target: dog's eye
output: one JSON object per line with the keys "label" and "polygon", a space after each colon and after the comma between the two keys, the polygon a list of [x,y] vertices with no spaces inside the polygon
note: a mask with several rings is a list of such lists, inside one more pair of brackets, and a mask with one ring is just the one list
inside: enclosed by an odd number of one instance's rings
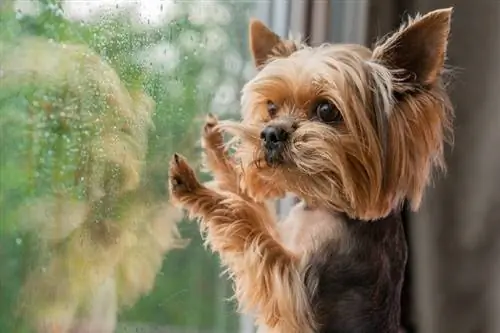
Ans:
{"label": "dog's eye", "polygon": [[267,101],[267,106],[268,112],[271,117],[274,117],[276,114],[278,110],[278,108],[276,104],[275,103],[271,101]]}
{"label": "dog's eye", "polygon": [[338,108],[328,101],[321,101],[316,104],[315,109],[315,114],[317,118],[321,121],[325,123],[331,123],[338,122],[342,120],[342,116]]}

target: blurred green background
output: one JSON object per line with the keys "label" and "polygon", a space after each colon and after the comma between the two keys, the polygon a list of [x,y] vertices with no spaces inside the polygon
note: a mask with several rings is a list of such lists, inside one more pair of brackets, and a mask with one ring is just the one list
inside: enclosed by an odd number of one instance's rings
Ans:
{"label": "blurred green background", "polygon": [[0,244],[0,332],[112,332],[117,318],[117,332],[153,332],[152,326],[169,327],[168,332],[237,332],[238,323],[233,304],[226,299],[231,296],[231,286],[220,274],[218,259],[203,248],[196,223],[183,222],[180,212],[169,206],[166,186],[168,158],[176,151],[184,154],[196,164],[199,159],[199,129],[204,116],[209,110],[227,118],[238,114],[238,90],[248,66],[246,29],[252,2],[227,1],[153,2],[158,5],[150,11],[162,16],[153,22],[142,16],[132,2],[115,2],[106,12],[95,10],[83,18],[81,9],[73,8],[73,17],[67,13],[71,1],[3,1],[0,6]]}

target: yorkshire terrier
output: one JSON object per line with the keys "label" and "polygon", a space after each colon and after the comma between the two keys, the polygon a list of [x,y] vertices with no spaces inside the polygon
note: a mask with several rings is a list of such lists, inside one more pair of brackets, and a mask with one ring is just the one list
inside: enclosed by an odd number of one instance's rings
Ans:
{"label": "yorkshire terrier", "polygon": [[[202,132],[207,167],[213,172],[215,187],[201,184],[184,158],[177,154],[171,159],[169,179],[172,198],[193,216],[199,218],[208,243],[220,256],[235,284],[235,295],[243,311],[252,312],[263,331],[281,333],[395,333],[399,331],[400,315],[400,299],[407,253],[401,217],[402,202],[407,201],[413,210],[418,210],[426,186],[434,169],[444,169],[444,146],[451,134],[453,111],[445,87],[445,59],[452,9],[441,9],[415,18],[370,49],[360,45],[327,45],[309,47],[301,43],[282,39],[257,20],[250,22],[250,47],[257,70],[256,76],[245,85],[242,92],[242,122],[220,122],[210,116]],[[300,200],[283,223],[277,224],[265,201],[285,194],[293,192]],[[229,154],[222,137],[223,131],[232,134],[236,140],[234,157]]]}

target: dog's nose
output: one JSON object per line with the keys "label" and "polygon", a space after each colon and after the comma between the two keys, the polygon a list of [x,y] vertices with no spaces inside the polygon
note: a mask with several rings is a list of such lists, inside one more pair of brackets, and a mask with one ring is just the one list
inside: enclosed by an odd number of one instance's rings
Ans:
{"label": "dog's nose", "polygon": [[288,138],[288,132],[283,127],[270,125],[264,128],[260,134],[264,149],[265,149],[265,158],[268,165],[275,165],[279,164],[284,160],[282,155],[285,145],[286,141]]}
{"label": "dog's nose", "polygon": [[280,127],[276,126],[266,126],[262,131],[260,136],[266,145],[270,145],[272,146],[278,144],[278,143],[286,141],[288,134],[286,130]]}

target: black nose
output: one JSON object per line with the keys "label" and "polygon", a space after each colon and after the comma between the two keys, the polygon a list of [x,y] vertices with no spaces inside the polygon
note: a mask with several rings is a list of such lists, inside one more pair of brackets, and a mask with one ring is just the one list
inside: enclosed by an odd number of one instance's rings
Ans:
{"label": "black nose", "polygon": [[277,144],[281,142],[286,141],[288,134],[286,130],[280,127],[274,126],[267,126],[262,131],[260,136],[266,145],[272,145]]}

